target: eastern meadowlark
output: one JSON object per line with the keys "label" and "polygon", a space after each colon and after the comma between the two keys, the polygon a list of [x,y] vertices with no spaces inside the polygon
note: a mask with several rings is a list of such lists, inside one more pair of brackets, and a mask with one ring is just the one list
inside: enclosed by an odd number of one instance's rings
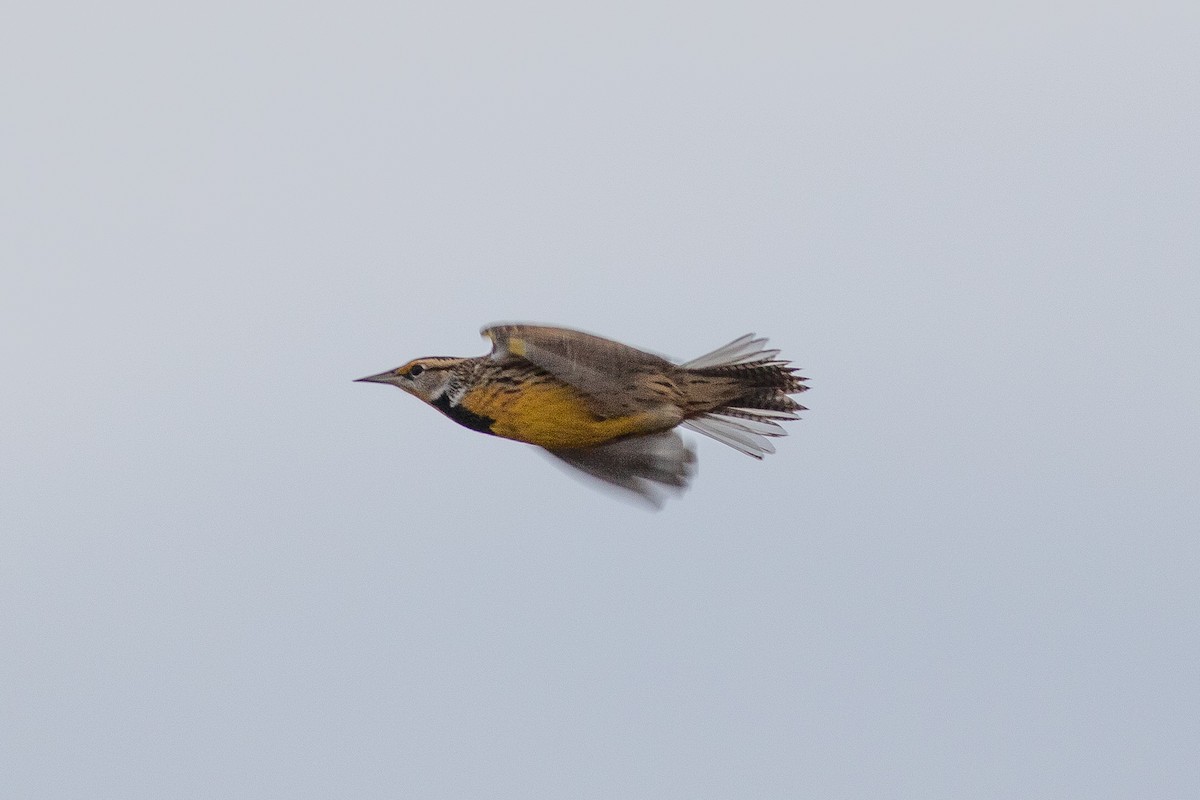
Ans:
{"label": "eastern meadowlark", "polygon": [[674,430],[678,425],[699,432],[758,459],[775,450],[769,438],[787,434],[779,423],[795,419],[804,408],[789,396],[806,390],[805,379],[761,339],[750,333],[712,352],[682,364],[597,336],[565,328],[505,323],[484,328],[481,333],[494,344],[491,353],[478,357],[423,357],[395,369],[357,380],[395,385],[470,429],[539,446],[571,467],[660,505],[667,490],[683,491],[694,470],[695,452]]}

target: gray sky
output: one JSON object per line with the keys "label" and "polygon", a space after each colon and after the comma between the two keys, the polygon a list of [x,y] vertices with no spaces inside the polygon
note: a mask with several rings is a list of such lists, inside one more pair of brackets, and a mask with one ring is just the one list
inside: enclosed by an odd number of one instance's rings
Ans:
{"label": "gray sky", "polygon": [[[1200,544],[1200,323],[1200,13],[1194,3],[816,4],[345,4],[323,8],[256,4],[24,4],[0,31],[4,108],[0,233],[0,701],[0,795],[17,798],[533,798],[1184,798],[1200,794]],[[684,360],[751,330],[766,335],[812,377],[806,416],[761,464],[705,439],[692,492],[655,515],[578,484],[529,447],[471,433],[397,391],[350,382],[417,356],[482,354],[481,324],[512,319],[572,325]]]}

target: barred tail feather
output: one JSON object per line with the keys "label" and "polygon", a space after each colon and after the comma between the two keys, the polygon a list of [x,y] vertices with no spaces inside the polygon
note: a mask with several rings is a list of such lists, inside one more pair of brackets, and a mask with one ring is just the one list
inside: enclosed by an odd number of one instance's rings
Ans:
{"label": "barred tail feather", "polygon": [[755,338],[755,333],[745,335],[722,347],[680,365],[688,369],[698,370],[772,360],[780,351],[776,349],[766,350],[762,346],[767,342],[767,338]]}
{"label": "barred tail feather", "polygon": [[788,395],[806,391],[805,378],[794,373],[798,370],[785,360],[778,359],[779,350],[765,348],[767,339],[748,334],[720,348],[681,365],[699,377],[701,386],[706,378],[722,383],[737,394],[722,405],[688,418],[683,426],[721,442],[755,458],[775,451],[770,438],[783,436],[787,433],[779,423],[799,419],[798,411],[807,410]]}

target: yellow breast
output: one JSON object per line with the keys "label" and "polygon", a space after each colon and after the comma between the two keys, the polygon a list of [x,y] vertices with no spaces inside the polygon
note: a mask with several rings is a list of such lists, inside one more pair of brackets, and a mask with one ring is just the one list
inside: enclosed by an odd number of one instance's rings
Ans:
{"label": "yellow breast", "polygon": [[585,396],[573,387],[552,380],[515,386],[484,386],[473,389],[464,396],[461,405],[472,413],[494,420],[489,431],[496,435],[552,449],[590,447],[633,434],[648,433],[664,429],[662,415],[635,414],[604,419],[597,418],[590,410]]}

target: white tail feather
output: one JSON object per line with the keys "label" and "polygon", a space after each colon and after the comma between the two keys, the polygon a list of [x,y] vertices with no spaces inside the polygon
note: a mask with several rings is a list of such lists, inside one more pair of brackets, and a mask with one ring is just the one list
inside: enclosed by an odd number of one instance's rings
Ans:
{"label": "white tail feather", "polygon": [[769,425],[779,430],[757,430],[751,427],[748,420],[734,419],[714,414],[704,414],[685,421],[680,425],[698,433],[708,436],[741,452],[761,460],[765,454],[775,453],[775,448],[768,437],[786,435],[786,431],[773,423],[765,422],[757,422],[761,426]]}
{"label": "white tail feather", "polygon": [[773,420],[757,418],[752,416],[731,415],[723,411],[713,412],[700,418],[711,417],[722,423],[757,435],[771,437],[778,437],[787,435],[787,431],[780,425]]}
{"label": "white tail feather", "polygon": [[684,363],[682,367],[690,369],[703,369],[767,361],[779,354],[779,349],[764,349],[767,338],[756,338],[751,332],[715,350]]}

